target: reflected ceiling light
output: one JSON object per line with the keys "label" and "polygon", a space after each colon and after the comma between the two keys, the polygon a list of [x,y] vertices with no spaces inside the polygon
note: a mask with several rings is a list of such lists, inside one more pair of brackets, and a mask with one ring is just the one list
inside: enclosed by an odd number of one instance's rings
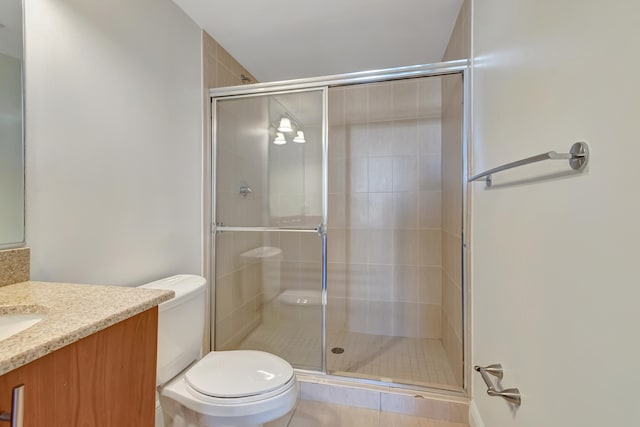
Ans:
{"label": "reflected ceiling light", "polygon": [[291,123],[291,120],[287,117],[282,117],[279,124],[278,131],[282,132],[286,132],[288,133],[293,131]]}
{"label": "reflected ceiling light", "polygon": [[287,141],[286,140],[283,133],[281,132],[277,132],[277,136],[276,137],[273,141],[274,144],[279,145],[286,144]]}
{"label": "reflected ceiling light", "polygon": [[293,140],[293,142],[300,143],[304,143],[306,142],[303,131],[299,130],[298,132],[297,130],[297,135]]}

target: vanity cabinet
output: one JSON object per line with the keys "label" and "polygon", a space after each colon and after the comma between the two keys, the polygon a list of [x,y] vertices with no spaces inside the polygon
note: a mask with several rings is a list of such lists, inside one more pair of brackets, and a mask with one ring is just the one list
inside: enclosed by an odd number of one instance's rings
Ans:
{"label": "vanity cabinet", "polygon": [[0,412],[11,410],[12,388],[24,383],[24,427],[154,427],[155,410],[156,352],[158,307],[154,307],[96,333],[59,349],[28,364],[0,376]]}

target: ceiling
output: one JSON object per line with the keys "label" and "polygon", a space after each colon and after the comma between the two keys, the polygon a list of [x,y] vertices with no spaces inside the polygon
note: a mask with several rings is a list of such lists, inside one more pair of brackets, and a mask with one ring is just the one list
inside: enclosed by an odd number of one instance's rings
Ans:
{"label": "ceiling", "polygon": [[437,62],[441,60],[463,0],[241,0],[174,0],[190,17],[212,36],[261,82],[274,81]]}

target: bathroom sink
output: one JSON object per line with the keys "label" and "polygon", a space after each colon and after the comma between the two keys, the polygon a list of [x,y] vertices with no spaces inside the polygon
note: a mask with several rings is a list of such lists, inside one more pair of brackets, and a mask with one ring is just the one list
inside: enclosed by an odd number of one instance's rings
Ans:
{"label": "bathroom sink", "polygon": [[46,317],[46,314],[42,313],[14,313],[10,314],[0,314],[0,341],[8,338],[36,324]]}

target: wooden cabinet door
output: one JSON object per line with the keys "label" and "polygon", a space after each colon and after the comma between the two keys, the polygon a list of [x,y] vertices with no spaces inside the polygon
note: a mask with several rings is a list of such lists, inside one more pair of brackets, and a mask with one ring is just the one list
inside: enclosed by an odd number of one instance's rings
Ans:
{"label": "wooden cabinet door", "polygon": [[158,309],[155,307],[65,347],[0,377],[0,412],[11,410],[11,393],[14,385],[25,384],[24,396],[25,427],[154,427],[155,405],[157,327]]}

